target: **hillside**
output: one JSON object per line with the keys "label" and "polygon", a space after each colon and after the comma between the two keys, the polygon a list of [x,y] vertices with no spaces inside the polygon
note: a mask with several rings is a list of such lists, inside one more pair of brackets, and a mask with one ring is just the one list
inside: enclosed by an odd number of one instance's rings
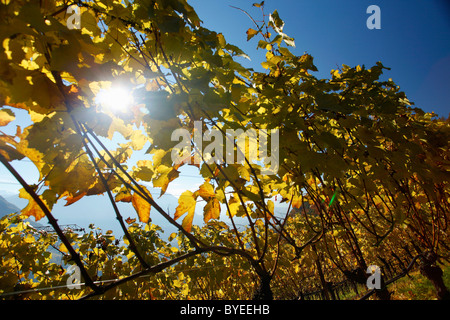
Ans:
{"label": "hillside", "polygon": [[15,205],[9,202],[4,198],[0,195],[0,217],[2,217],[8,214],[19,211],[20,209]]}

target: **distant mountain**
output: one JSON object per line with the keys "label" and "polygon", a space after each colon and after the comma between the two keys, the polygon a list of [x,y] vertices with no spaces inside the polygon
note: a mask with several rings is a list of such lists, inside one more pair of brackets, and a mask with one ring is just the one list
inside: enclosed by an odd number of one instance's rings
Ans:
{"label": "distant mountain", "polygon": [[4,216],[15,212],[20,211],[20,209],[16,206],[8,201],[0,195],[0,218]]}
{"label": "distant mountain", "polygon": [[[24,199],[25,203],[22,207],[21,205],[20,207],[10,201],[8,201],[10,197],[9,196],[7,201],[4,197],[3,198],[0,194],[0,218],[6,215],[20,211],[27,203],[26,199],[25,201]],[[31,218],[29,218],[25,220],[28,221],[31,226],[35,227],[39,227],[43,226],[40,223],[36,222]]]}

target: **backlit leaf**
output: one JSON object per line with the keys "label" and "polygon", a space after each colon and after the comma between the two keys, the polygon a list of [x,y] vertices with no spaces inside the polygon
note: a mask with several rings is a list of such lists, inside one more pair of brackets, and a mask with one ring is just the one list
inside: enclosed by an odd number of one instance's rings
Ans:
{"label": "backlit leaf", "polygon": [[251,28],[249,28],[246,33],[247,35],[247,41],[248,41],[252,38],[257,34],[258,34],[258,31]]}
{"label": "backlit leaf", "polygon": [[189,232],[191,231],[195,210],[196,200],[194,194],[190,191],[184,191],[178,200],[178,205],[174,215],[174,219],[176,220],[183,215],[187,213],[186,217],[182,220],[182,225],[185,230]]}
{"label": "backlit leaf", "polygon": [[[45,216],[45,213],[31,196],[26,190],[22,188],[20,191],[19,196],[21,198],[28,200],[28,205],[21,211],[23,215],[28,216],[33,216],[36,222]],[[45,203],[44,199],[43,202]]]}
{"label": "backlit leaf", "polygon": [[[132,198],[132,204],[138,215],[140,221],[144,223],[148,223],[150,215],[151,205],[147,200],[143,198],[137,193],[133,193]],[[142,188],[149,197],[152,198],[152,196],[146,187],[142,186]]]}
{"label": "backlit leaf", "polygon": [[199,187],[198,194],[200,196],[206,201],[215,196],[214,188],[209,182],[205,182]]}
{"label": "backlit leaf", "polygon": [[208,201],[204,208],[204,222],[206,223],[211,219],[219,219],[221,209],[219,201],[215,198],[212,198],[212,199]]}
{"label": "backlit leaf", "polygon": [[132,202],[132,198],[133,198],[132,194],[127,190],[121,190],[115,197],[115,201],[118,202],[128,202],[126,203]]}
{"label": "backlit leaf", "polygon": [[15,119],[14,113],[11,110],[7,109],[1,109],[0,112],[0,126],[5,126],[9,123]]}

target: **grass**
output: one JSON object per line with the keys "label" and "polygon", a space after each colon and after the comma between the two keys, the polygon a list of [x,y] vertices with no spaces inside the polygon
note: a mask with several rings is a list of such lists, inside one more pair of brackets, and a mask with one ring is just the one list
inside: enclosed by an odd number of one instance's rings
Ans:
{"label": "grass", "polygon": [[[388,285],[388,289],[391,294],[391,300],[437,300],[436,291],[431,281],[421,274],[419,270],[416,271],[411,271],[408,276],[401,278],[395,282]],[[358,283],[358,290],[359,294],[355,296],[355,292],[351,290],[347,292],[339,292],[339,300],[359,300],[368,290],[366,286]],[[443,275],[444,283],[450,291],[450,263],[443,266],[439,265],[443,271]],[[369,299],[376,299],[374,294]]]}
{"label": "grass", "polygon": [[[393,283],[388,285],[388,290],[392,293],[391,298],[393,300],[437,300],[435,288],[431,282],[417,270],[409,273],[409,275],[402,278]],[[359,300],[359,298],[367,292],[367,288],[362,285],[358,285],[359,294],[355,296],[355,292],[351,291],[340,295],[340,300]],[[439,265],[443,270],[443,278],[446,286],[450,291],[450,264],[446,264],[445,266]],[[374,296],[373,296],[368,299],[374,299]]]}
{"label": "grass", "polygon": [[[436,300],[436,292],[430,280],[425,277],[418,271],[410,272],[410,277],[406,276],[389,285],[388,289],[392,294],[391,299],[396,300]],[[445,265],[447,266],[442,267],[444,272],[443,277],[446,287],[450,289],[450,265]]]}

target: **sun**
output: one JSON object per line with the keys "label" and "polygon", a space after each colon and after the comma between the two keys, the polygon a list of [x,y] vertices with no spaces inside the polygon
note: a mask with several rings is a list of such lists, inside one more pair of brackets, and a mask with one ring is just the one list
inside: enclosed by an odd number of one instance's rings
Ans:
{"label": "sun", "polygon": [[105,111],[107,110],[115,113],[116,112],[123,113],[127,112],[133,103],[133,97],[131,91],[130,91],[124,87],[118,86],[113,86],[107,89],[101,89],[96,96],[96,101]]}

